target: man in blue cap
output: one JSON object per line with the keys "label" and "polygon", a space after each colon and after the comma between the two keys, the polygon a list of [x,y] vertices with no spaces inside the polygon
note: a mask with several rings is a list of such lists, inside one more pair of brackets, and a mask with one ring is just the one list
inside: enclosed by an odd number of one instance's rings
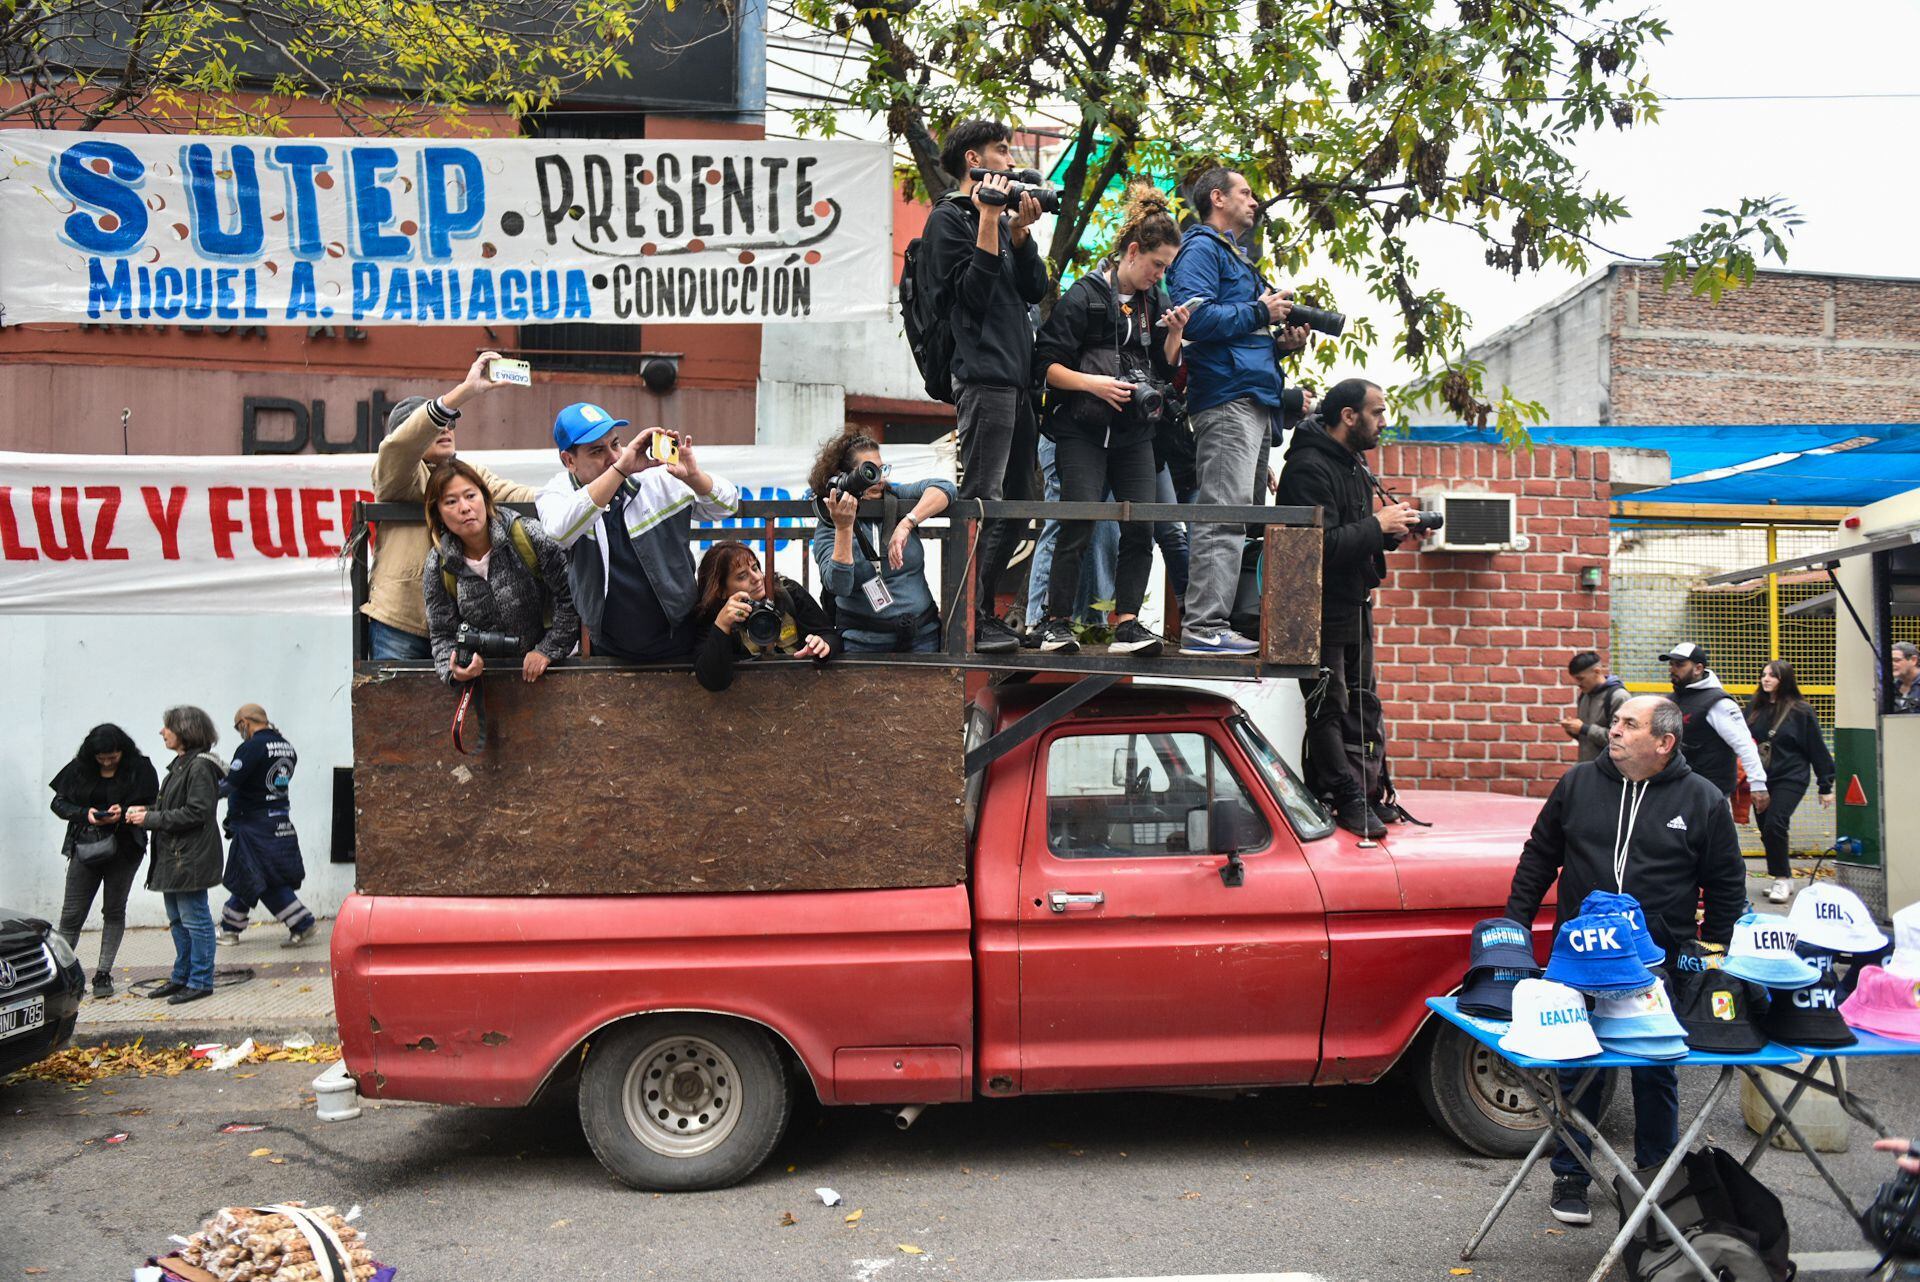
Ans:
{"label": "man in blue cap", "polygon": [[[739,514],[738,487],[700,469],[690,437],[653,427],[624,442],[620,431],[630,425],[597,405],[577,402],[559,411],[552,434],[565,469],[550,480],[535,500],[542,525],[569,553],[569,576],[583,627],[583,651],[637,663],[676,662],[692,655],[693,640],[688,627],[695,603],[695,567],[690,548],[693,518],[724,519]],[[668,463],[655,460],[651,446],[656,436],[672,441]]]}
{"label": "man in blue cap", "polygon": [[[1606,755],[1572,767],[1555,786],[1523,848],[1510,889],[1505,916],[1531,925],[1549,888],[1558,882],[1557,925],[1574,918],[1589,892],[1600,890],[1637,899],[1653,942],[1670,952],[1696,937],[1724,948],[1746,904],[1745,871],[1730,810],[1718,786],[1692,771],[1679,747],[1685,723],[1675,702],[1655,695],[1629,699],[1614,714]],[[1635,1162],[1641,1168],[1662,1163],[1678,1142],[1677,1073],[1670,1065],[1631,1069],[1635,1114]],[[1552,1215],[1565,1224],[1591,1224],[1587,1170],[1564,1145],[1553,1155]],[[1602,1095],[1602,1077],[1597,1074],[1585,1095],[1573,1101],[1583,1114],[1594,1118]],[[1705,898],[1705,919],[1695,932],[1696,906]],[[1562,1073],[1563,1088],[1571,1089],[1578,1073]]]}

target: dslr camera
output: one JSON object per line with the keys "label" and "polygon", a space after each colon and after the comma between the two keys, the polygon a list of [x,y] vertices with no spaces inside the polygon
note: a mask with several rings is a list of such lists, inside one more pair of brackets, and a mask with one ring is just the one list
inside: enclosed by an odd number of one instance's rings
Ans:
{"label": "dslr camera", "polygon": [[524,651],[519,638],[508,634],[487,631],[462,623],[456,633],[453,667],[467,667],[476,656],[488,659],[517,660]]}
{"label": "dslr camera", "polygon": [[849,467],[845,472],[833,475],[829,480],[829,488],[832,496],[850,495],[858,499],[871,487],[881,482],[883,474],[879,465],[869,459]]}
{"label": "dslr camera", "polygon": [[765,650],[777,644],[783,630],[783,615],[778,606],[770,599],[757,599],[749,602],[749,612],[743,626],[745,639],[757,648]]}
{"label": "dslr camera", "polygon": [[1317,308],[1298,302],[1291,302],[1289,313],[1285,319],[1276,323],[1276,328],[1304,325],[1313,330],[1331,337],[1338,337],[1343,333],[1347,320],[1346,315],[1337,311]]}
{"label": "dslr camera", "polygon": [[1156,427],[1167,419],[1170,401],[1175,392],[1170,384],[1149,374],[1137,374],[1130,377],[1133,389],[1124,412],[1141,424]]}
{"label": "dslr camera", "polygon": [[980,196],[982,203],[993,205],[1018,204],[1025,195],[1033,195],[1044,213],[1057,214],[1061,206],[1061,191],[1045,184],[1043,176],[1035,169],[1025,169],[998,171],[972,167],[969,171],[970,178],[977,183],[991,173],[997,173],[1010,179],[1010,188],[1004,193],[993,191],[981,191]]}

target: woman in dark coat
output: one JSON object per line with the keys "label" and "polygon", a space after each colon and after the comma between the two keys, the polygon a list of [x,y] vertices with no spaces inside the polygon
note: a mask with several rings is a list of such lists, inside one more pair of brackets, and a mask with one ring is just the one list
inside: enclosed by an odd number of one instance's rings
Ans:
{"label": "woman in dark coat", "polygon": [[[764,652],[825,661],[839,652],[840,639],[817,602],[801,584],[776,574],[770,597],[757,555],[737,539],[716,542],[703,556],[696,578],[696,603],[693,616],[698,638],[694,655],[695,674],[701,685],[711,691],[723,691],[733,683],[735,659]],[[754,602],[769,599],[779,614],[779,632],[768,645],[760,646],[750,640],[746,625]]]}
{"label": "woman in dark coat", "polygon": [[177,1005],[212,995],[215,937],[207,891],[221,881],[225,857],[216,812],[225,764],[210,751],[218,736],[209,714],[196,707],[179,705],[164,713],[161,739],[175,755],[160,786],[158,800],[152,807],[134,806],[127,811],[126,822],[153,832],[153,852],[145,887],[162,893],[177,955],[169,980],[149,994]]}
{"label": "woman in dark coat", "polygon": [[[58,932],[74,948],[97,893],[101,896],[102,928],[99,959],[91,987],[95,997],[110,997],[114,990],[110,972],[123,936],[129,891],[147,847],[146,832],[123,821],[130,807],[151,805],[158,794],[158,779],[154,766],[121,727],[108,723],[92,728],[75,754],[51,782],[53,812],[68,823],[61,853],[69,860]],[[75,856],[76,846],[104,841],[112,841],[112,855],[89,862]]]}
{"label": "woman in dark coat", "polygon": [[1791,662],[1775,659],[1767,664],[1745,715],[1766,771],[1769,799],[1767,809],[1758,818],[1769,876],[1775,879],[1767,897],[1774,903],[1786,903],[1792,895],[1791,868],[1788,847],[1791,820],[1811,781],[1816,782],[1822,806],[1831,806],[1835,767],[1814,711],[1801,695]]}

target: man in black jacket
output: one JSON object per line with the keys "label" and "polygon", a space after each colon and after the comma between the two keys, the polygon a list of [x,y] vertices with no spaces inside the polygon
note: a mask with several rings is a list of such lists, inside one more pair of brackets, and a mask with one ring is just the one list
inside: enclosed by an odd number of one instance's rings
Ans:
{"label": "man in black jacket", "polygon": [[1386,574],[1385,554],[1413,527],[1419,510],[1402,502],[1373,509],[1373,493],[1362,455],[1377,444],[1386,416],[1381,387],[1361,379],[1347,379],[1331,388],[1321,400],[1319,418],[1304,420],[1293,433],[1278,487],[1277,504],[1321,508],[1323,528],[1321,670],[1318,680],[1300,682],[1307,709],[1305,747],[1307,784],[1319,795],[1332,797],[1340,825],[1371,838],[1384,834],[1385,828],[1369,807],[1366,788],[1346,750],[1343,725],[1354,703],[1375,700],[1370,595]]}
{"label": "man in black jacket", "polygon": [[[1042,211],[1030,193],[1012,204],[1004,171],[1012,169],[1011,130],[997,122],[970,119],[949,130],[942,148],[942,165],[958,182],[958,189],[936,203],[923,232],[929,266],[942,287],[938,302],[949,313],[954,346],[951,367],[961,468],[960,500],[1033,500],[1038,435],[1031,397],[1031,358],[1034,336],[1029,309],[1047,294],[1049,273],[1029,229]],[[997,616],[993,602],[1017,542],[1020,522],[988,521],[978,549],[976,650],[990,654],[1018,650],[1019,638]],[[994,170],[976,184],[970,169]]]}
{"label": "man in black jacket", "polygon": [[[1670,953],[1696,936],[1696,906],[1704,897],[1705,915],[1696,937],[1724,948],[1746,904],[1745,871],[1730,810],[1718,787],[1692,770],[1679,747],[1684,724],[1677,704],[1662,696],[1640,696],[1626,701],[1615,714],[1606,754],[1575,766],[1561,778],[1543,808],[1522,851],[1510,889],[1505,915],[1524,924],[1533,922],[1548,888],[1558,881],[1557,924],[1574,917],[1589,891],[1623,892],[1640,901],[1653,939]],[[1677,1074],[1670,1065],[1632,1069],[1636,1166],[1647,1167],[1663,1162],[1678,1142]],[[1587,1170],[1564,1146],[1553,1157],[1552,1215],[1564,1223],[1590,1224]],[[1603,1080],[1597,1074],[1585,1095],[1572,1102],[1591,1119],[1599,1107]],[[1563,1088],[1571,1089],[1579,1073],[1562,1073]]]}

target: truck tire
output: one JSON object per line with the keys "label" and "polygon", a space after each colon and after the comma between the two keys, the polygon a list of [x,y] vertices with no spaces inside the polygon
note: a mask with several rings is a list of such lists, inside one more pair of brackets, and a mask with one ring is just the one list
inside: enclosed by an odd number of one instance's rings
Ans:
{"label": "truck tire", "polygon": [[594,1039],[579,1084],[579,1111],[583,1131],[595,1155],[614,1176],[633,1188],[650,1191],[689,1191],[727,1187],[749,1176],[766,1160],[782,1136],[792,1109],[792,1092],[781,1061],[767,1033],[754,1025],[714,1016],[673,1013],[623,1023]]}
{"label": "truck tire", "polygon": [[[1527,1098],[1513,1069],[1505,1060],[1451,1024],[1436,1020],[1423,1038],[1421,1052],[1412,1065],[1415,1087],[1423,1106],[1437,1125],[1472,1150],[1489,1157],[1524,1157],[1546,1128],[1545,1121]],[[1604,1072],[1600,1116],[1604,1116],[1616,1093],[1618,1073]]]}

